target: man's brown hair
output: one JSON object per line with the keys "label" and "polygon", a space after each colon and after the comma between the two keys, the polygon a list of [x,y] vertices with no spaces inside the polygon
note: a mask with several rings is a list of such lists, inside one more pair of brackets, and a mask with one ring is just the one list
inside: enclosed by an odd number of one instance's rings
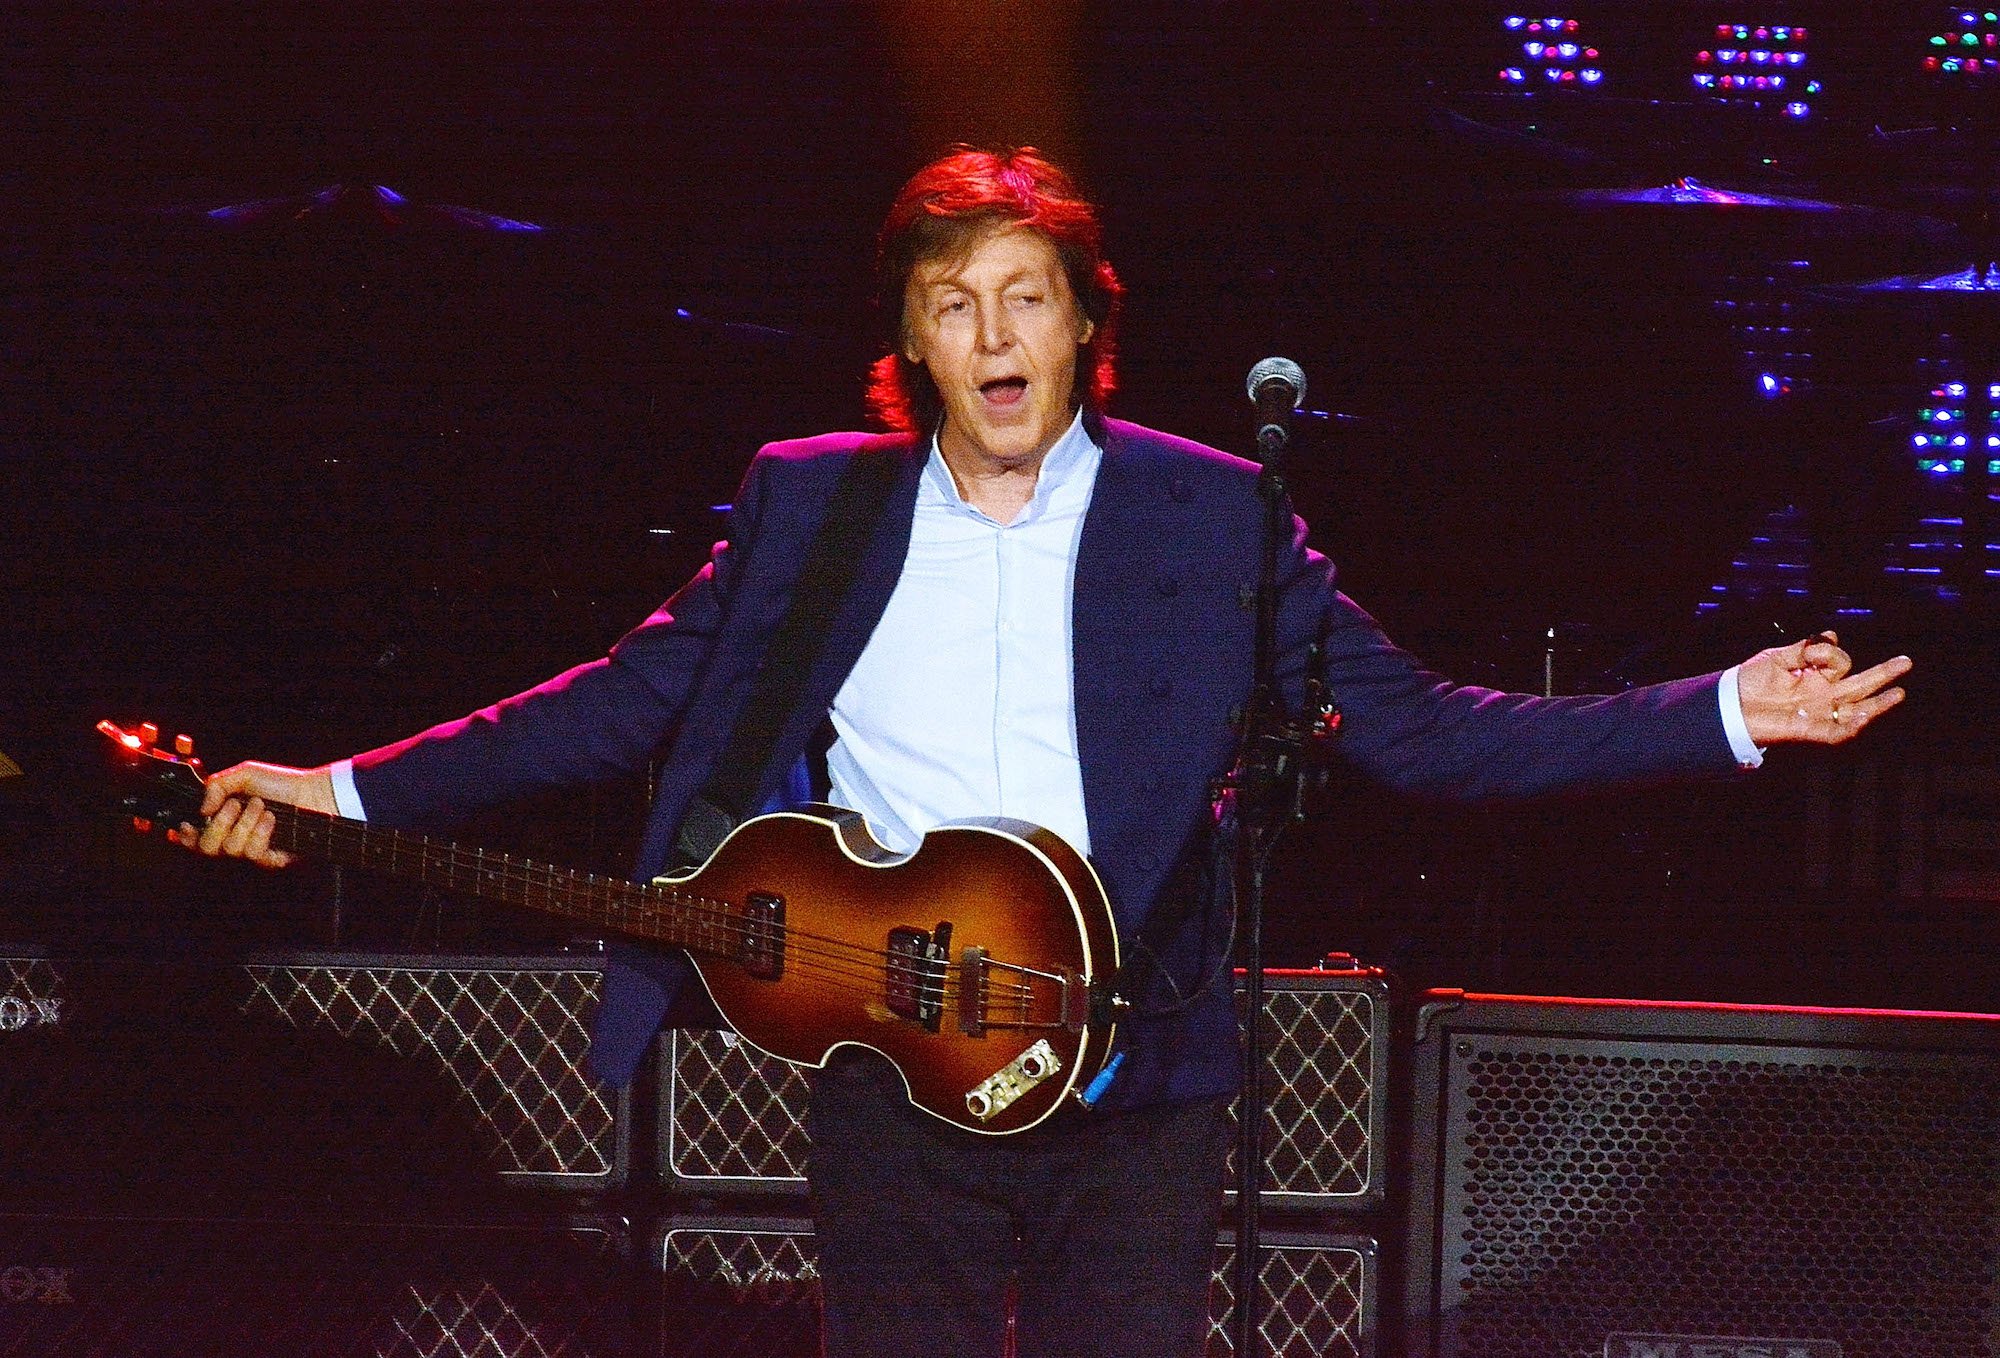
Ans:
{"label": "man's brown hair", "polygon": [[1030,147],[998,152],[961,147],[920,169],[900,190],[877,240],[877,307],[889,331],[889,351],[871,367],[868,399],[872,411],[891,430],[933,432],[943,418],[943,399],[926,368],[907,359],[905,298],[908,282],[920,264],[967,255],[990,229],[1015,225],[1041,233],[1054,247],[1082,313],[1094,326],[1090,340],[1079,348],[1077,389],[1083,402],[1099,413],[1115,387],[1115,328],[1122,288],[1112,267],[1103,257],[1098,213],[1065,172]]}

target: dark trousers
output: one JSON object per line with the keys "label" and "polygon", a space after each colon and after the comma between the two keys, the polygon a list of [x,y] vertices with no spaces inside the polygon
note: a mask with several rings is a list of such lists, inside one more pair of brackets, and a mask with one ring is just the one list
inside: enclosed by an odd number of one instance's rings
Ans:
{"label": "dark trousers", "polygon": [[808,1125],[813,1145],[808,1171],[825,1302],[824,1358],[1001,1358],[1010,1290],[1014,1295],[1017,1358],[1171,1358],[1203,1354],[1208,1328],[1208,1292],[1230,1132],[1225,1098],[1110,1115],[1066,1111],[1031,1131],[992,1138],[962,1131],[908,1105],[899,1076],[877,1059],[842,1055],[814,1075]]}

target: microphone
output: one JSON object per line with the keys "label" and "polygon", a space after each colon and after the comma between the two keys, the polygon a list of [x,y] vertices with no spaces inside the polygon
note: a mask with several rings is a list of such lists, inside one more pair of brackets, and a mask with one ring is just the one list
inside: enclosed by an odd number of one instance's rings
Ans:
{"label": "microphone", "polygon": [[1258,362],[1249,372],[1247,383],[1248,395],[1257,413],[1257,442],[1260,450],[1267,455],[1283,452],[1289,441],[1289,419],[1292,412],[1303,405],[1306,388],[1305,374],[1295,362],[1282,357],[1269,357]]}

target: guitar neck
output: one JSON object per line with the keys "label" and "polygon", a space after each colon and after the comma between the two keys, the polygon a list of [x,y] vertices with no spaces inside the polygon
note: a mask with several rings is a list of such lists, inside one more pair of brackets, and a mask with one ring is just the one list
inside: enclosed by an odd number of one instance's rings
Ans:
{"label": "guitar neck", "polygon": [[270,843],[274,848],[496,901],[699,952],[728,955],[741,947],[742,927],[727,903],[703,898],[683,888],[660,884],[644,885],[539,863],[272,802],[276,822]]}

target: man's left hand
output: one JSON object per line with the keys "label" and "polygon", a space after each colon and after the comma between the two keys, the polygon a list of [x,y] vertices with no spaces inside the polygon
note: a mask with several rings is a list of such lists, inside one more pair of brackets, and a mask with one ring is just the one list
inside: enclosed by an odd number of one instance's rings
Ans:
{"label": "man's left hand", "polygon": [[1900,687],[1888,687],[1912,669],[1910,658],[1898,656],[1859,673],[1851,673],[1852,661],[1831,631],[1816,638],[1761,652],[1739,666],[1738,695],[1748,734],[1759,747],[1784,742],[1842,743],[1857,734],[1874,719],[1903,700],[1905,693]]}

